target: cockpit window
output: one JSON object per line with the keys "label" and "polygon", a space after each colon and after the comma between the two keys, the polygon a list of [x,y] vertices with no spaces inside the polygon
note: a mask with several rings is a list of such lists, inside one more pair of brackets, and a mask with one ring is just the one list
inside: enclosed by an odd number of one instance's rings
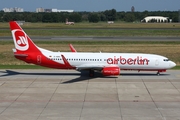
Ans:
{"label": "cockpit window", "polygon": [[169,61],[169,59],[164,59],[164,61]]}

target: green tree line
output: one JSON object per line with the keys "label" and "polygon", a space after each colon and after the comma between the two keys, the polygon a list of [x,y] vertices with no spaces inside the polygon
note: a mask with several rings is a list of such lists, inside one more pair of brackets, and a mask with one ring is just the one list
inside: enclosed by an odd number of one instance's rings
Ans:
{"label": "green tree line", "polygon": [[16,13],[18,12],[6,13],[0,10],[0,22],[7,22],[13,20],[19,21],[34,22],[44,22],[53,23],[64,22],[66,21],[66,17],[69,21],[74,22],[78,22],[87,21],[97,23],[95,22],[104,21],[116,21],[135,22],[139,22],[144,18],[148,16],[160,16],[169,17],[169,19],[172,19],[172,22],[179,22],[179,12],[177,11],[153,11],[135,12],[123,12],[125,11],[118,12],[114,9],[110,9],[112,10],[107,10],[99,12],[82,12],[64,13],[42,13],[28,12]]}

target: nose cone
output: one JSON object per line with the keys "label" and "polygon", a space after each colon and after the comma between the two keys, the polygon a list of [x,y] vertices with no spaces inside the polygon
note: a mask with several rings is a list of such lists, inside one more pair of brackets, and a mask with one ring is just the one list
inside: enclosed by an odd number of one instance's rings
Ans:
{"label": "nose cone", "polygon": [[169,66],[170,64],[170,68],[172,68],[176,66],[176,63],[175,63],[171,61],[170,62]]}

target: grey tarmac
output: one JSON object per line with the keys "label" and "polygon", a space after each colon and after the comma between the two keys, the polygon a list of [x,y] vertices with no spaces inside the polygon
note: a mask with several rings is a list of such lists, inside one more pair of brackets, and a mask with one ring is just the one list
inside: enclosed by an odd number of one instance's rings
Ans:
{"label": "grey tarmac", "polygon": [[64,70],[44,69],[32,70],[14,69],[8,70],[0,69],[0,119],[3,120],[176,120],[180,119],[180,70],[170,70],[157,76],[155,72],[121,71],[121,75],[114,77],[104,77],[97,73],[94,78],[88,77],[88,73],[84,72],[83,73],[73,70]]}

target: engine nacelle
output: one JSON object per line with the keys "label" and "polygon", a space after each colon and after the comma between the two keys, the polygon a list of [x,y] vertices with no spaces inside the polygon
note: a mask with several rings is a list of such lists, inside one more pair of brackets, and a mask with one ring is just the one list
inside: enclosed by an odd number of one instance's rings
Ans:
{"label": "engine nacelle", "polygon": [[102,74],[105,76],[115,76],[120,74],[120,68],[118,67],[104,67],[102,70]]}

